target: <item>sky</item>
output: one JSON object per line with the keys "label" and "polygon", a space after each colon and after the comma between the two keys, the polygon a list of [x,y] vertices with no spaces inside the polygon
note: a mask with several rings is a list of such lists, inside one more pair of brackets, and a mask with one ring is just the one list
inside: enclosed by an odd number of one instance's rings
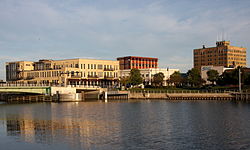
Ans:
{"label": "sky", "polygon": [[[0,0],[0,79],[5,79],[5,62],[22,60],[33,61],[37,61],[40,59],[55,59],[86,58],[116,60],[117,57],[126,56],[136,56],[155,57],[159,58],[159,67],[164,68],[179,68],[181,72],[185,72],[193,67],[193,49],[200,48],[204,45],[210,47],[215,46],[216,40],[221,40],[223,35],[223,40],[230,40],[232,45],[250,48],[250,0]],[[247,60],[250,54],[247,51]]]}

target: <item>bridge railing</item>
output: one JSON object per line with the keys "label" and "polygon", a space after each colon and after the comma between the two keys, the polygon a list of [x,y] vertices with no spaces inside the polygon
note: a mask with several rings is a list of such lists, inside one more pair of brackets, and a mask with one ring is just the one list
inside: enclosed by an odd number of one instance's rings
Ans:
{"label": "bridge railing", "polygon": [[11,84],[5,83],[7,84],[0,84],[0,87],[46,87],[51,85],[43,84]]}
{"label": "bridge railing", "polygon": [[0,87],[50,87],[48,86],[57,87],[72,87],[87,88],[101,88],[100,86],[94,85],[65,85],[67,86],[56,84],[58,85],[54,84],[8,84],[4,83],[6,84],[0,84]]}
{"label": "bridge railing", "polygon": [[93,85],[68,85],[65,87],[70,87],[83,88],[101,88],[101,86]]}

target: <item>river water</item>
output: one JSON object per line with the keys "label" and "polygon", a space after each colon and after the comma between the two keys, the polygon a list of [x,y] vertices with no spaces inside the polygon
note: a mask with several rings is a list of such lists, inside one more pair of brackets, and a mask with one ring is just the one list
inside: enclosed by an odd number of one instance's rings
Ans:
{"label": "river water", "polygon": [[142,101],[98,102],[86,102],[52,103],[0,104],[0,150],[62,150],[86,149],[103,150],[135,150],[160,149],[179,150],[198,149],[211,150],[250,149],[250,103],[238,103],[227,101],[163,101],[148,100]]}

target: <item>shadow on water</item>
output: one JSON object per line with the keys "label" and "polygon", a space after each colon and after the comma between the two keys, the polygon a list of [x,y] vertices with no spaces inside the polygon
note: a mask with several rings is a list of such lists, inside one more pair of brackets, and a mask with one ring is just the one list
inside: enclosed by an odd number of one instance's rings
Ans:
{"label": "shadow on water", "polygon": [[[0,145],[5,146],[9,146],[9,149],[17,149],[23,146],[27,149],[32,147],[51,149],[58,149],[62,150],[71,149],[246,149],[250,148],[250,107],[249,103],[222,101],[177,101],[153,100],[131,100],[127,101],[110,101],[106,103],[102,101],[55,103],[47,103],[11,104],[1,103],[0,108]],[[9,145],[10,141],[13,144]]]}

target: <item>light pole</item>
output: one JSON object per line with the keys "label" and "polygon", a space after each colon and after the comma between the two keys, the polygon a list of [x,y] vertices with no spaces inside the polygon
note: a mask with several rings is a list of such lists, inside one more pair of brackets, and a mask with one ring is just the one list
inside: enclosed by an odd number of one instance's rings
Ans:
{"label": "light pole", "polygon": [[239,91],[241,94],[241,72],[239,67]]}

